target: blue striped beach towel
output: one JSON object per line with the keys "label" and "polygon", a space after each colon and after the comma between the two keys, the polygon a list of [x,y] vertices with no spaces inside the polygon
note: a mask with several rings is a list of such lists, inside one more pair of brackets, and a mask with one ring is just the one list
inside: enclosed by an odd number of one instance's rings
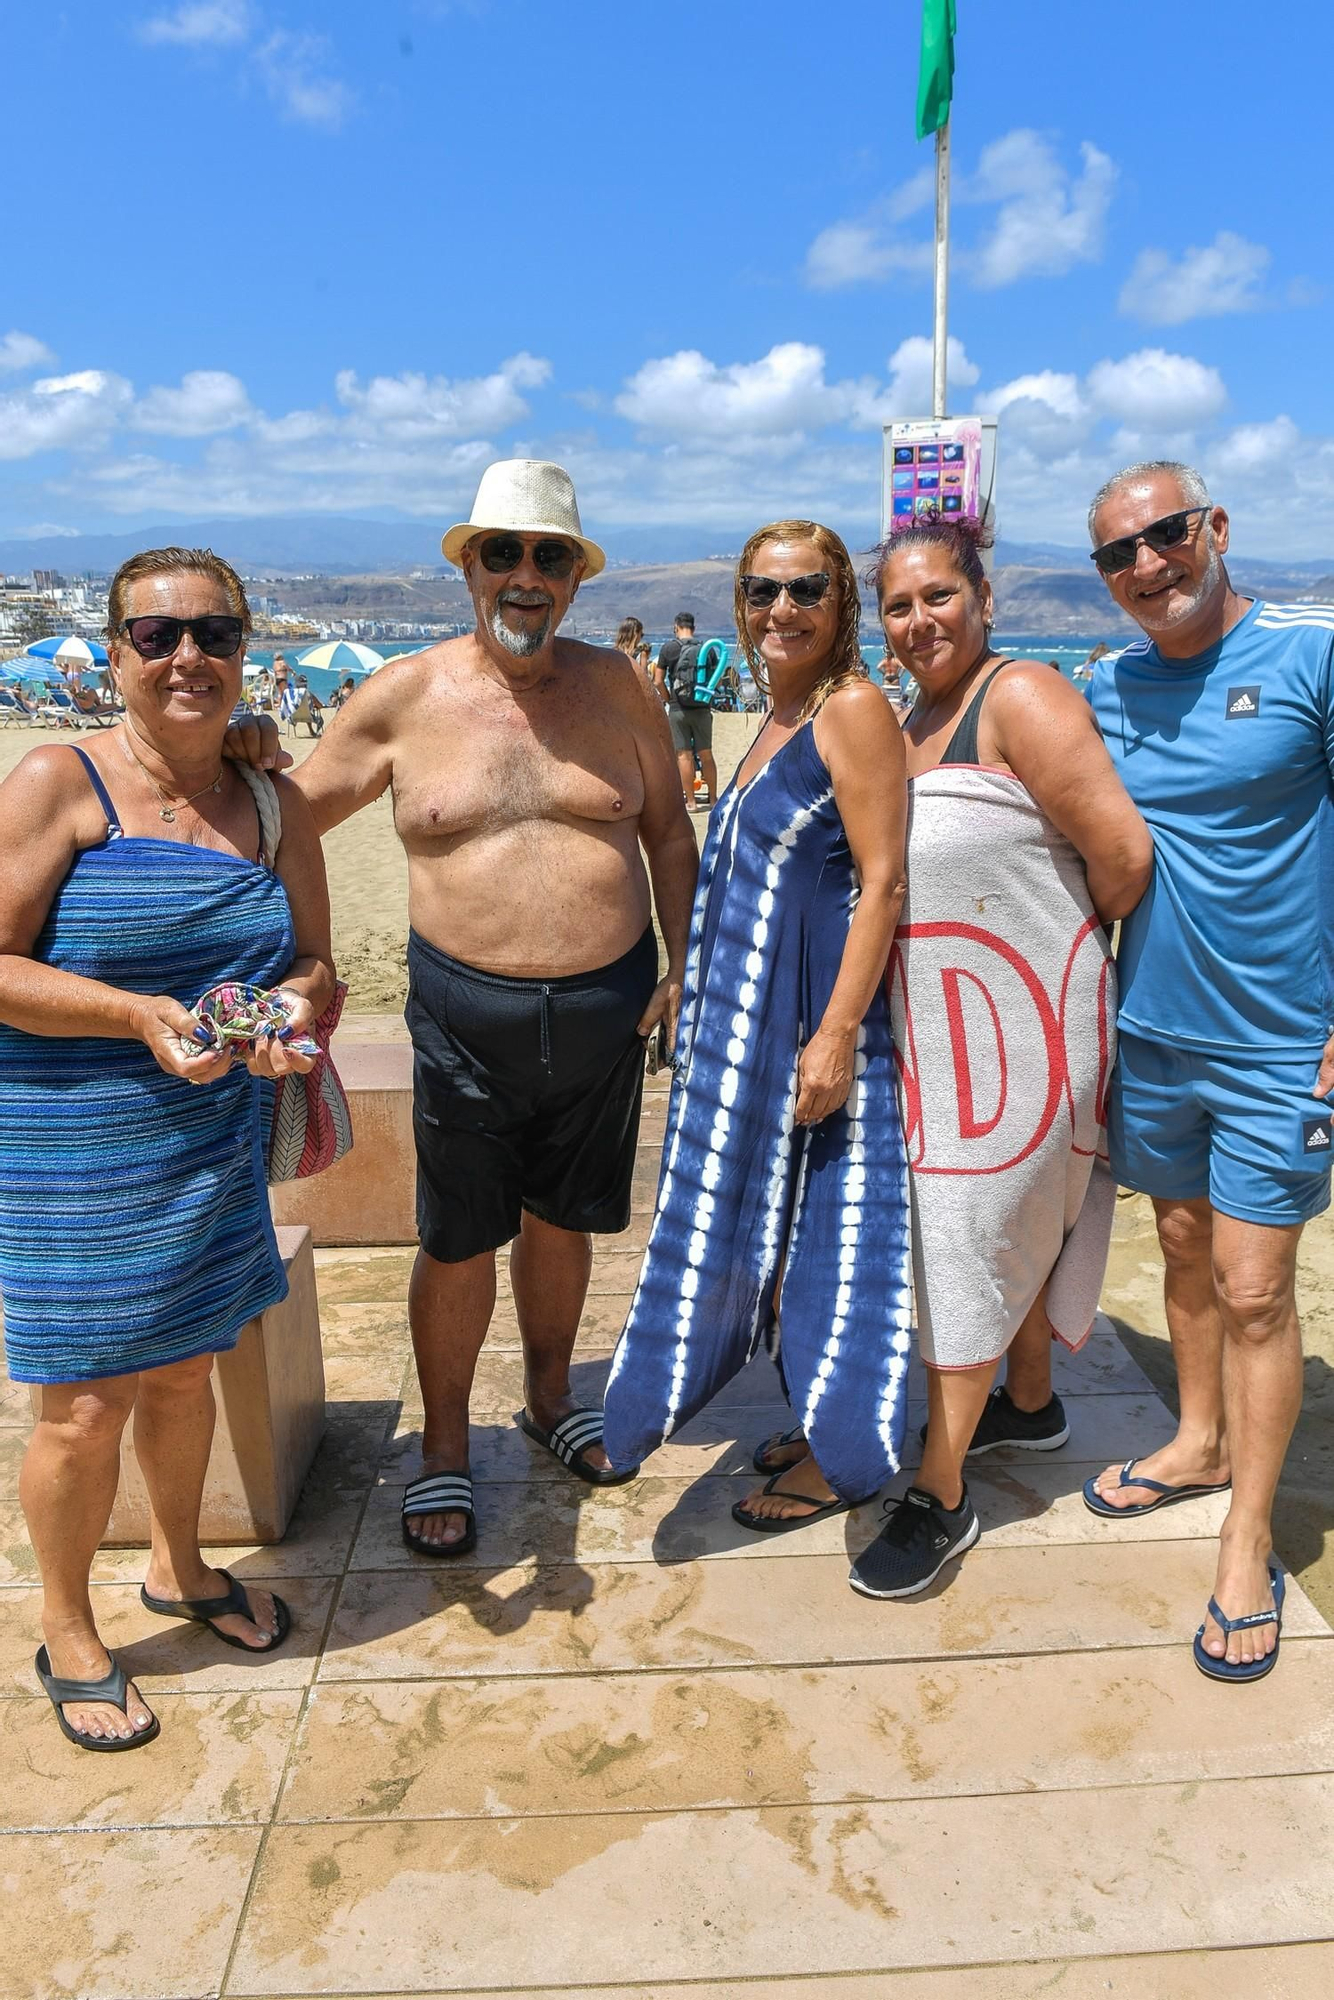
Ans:
{"label": "blue striped beach towel", "polygon": [[[165,1074],[140,1042],[97,1038],[48,1038],[0,1025],[0,1281],[8,1371],[16,1382],[63,1383],[129,1373],[232,1347],[246,1320],[286,1295],[286,1282],[269,1212],[261,1142],[265,1089],[240,1065],[204,1089]],[[48,964],[142,994],[170,994],[186,1006],[224,977],[274,985],[290,966],[295,945],[286,894],[277,876],[258,864],[223,852],[160,839],[124,836],[90,759],[83,758],[108,819],[107,841],[80,853],[55,898],[32,955]]]}

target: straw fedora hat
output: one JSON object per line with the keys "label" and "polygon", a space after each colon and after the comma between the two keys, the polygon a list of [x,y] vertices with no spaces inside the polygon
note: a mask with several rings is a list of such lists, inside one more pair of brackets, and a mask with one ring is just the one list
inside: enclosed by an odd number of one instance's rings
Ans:
{"label": "straw fedora hat", "polygon": [[555,463],[526,459],[493,462],[483,471],[469,521],[452,525],[442,537],[441,548],[446,559],[460,567],[463,547],[480,532],[508,531],[526,534],[550,534],[578,542],[586,560],[586,575],[596,575],[605,567],[606,557],[601,547],[583,535],[573,484],[568,472]]}

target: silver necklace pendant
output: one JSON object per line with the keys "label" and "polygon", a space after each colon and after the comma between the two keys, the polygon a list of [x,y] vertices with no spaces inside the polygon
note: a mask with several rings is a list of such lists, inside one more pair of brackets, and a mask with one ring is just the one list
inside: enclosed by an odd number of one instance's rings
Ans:
{"label": "silver necklace pendant", "polygon": [[159,816],[162,821],[169,823],[174,823],[176,819],[176,813],[175,809],[169,806],[162,806],[159,812]]}

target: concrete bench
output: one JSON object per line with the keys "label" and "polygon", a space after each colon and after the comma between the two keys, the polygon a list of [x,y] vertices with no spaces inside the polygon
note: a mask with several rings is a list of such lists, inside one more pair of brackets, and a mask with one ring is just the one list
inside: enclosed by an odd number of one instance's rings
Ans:
{"label": "concrete bench", "polygon": [[[311,1237],[306,1228],[279,1228],[277,1236],[289,1283],[289,1297],[245,1325],[234,1349],[215,1358],[213,1378],[218,1417],[201,1512],[200,1542],[213,1546],[279,1542],[284,1535],[325,1428],[325,1386]],[[120,1483],[104,1546],[145,1547],[150,1541],[147,1493],[135,1457],[131,1421],[122,1441]],[[35,1388],[31,1395],[35,1411],[41,1391]]]}
{"label": "concrete bench", "polygon": [[274,1187],[270,1195],[275,1223],[308,1227],[317,1246],[403,1245],[415,1243],[415,1155],[412,1124],[412,1049],[407,1043],[357,1041],[339,1032],[333,1041],[333,1057],[349,1099],[355,1143],[344,1159],[320,1175]]}

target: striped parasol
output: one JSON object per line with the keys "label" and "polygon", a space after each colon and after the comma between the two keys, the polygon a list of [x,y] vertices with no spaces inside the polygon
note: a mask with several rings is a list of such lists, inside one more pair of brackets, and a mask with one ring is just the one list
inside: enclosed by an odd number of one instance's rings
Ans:
{"label": "striped parasol", "polygon": [[323,669],[343,674],[364,675],[377,671],[383,663],[382,656],[368,647],[348,641],[323,642],[297,655],[296,663],[297,667]]}

